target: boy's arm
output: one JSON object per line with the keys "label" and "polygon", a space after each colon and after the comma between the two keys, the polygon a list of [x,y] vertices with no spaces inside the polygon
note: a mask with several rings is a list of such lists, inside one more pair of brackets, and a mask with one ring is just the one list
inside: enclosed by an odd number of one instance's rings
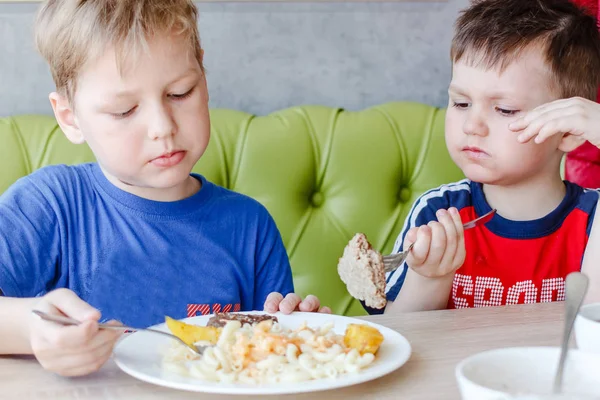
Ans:
{"label": "boy's arm", "polygon": [[600,200],[598,201],[591,229],[582,264],[582,273],[584,273],[590,278],[589,287],[585,302],[586,303],[591,303],[600,302]]}
{"label": "boy's arm", "polygon": [[[12,298],[0,297],[0,316],[3,322],[0,326],[0,354],[33,354],[44,368],[65,376],[86,375],[99,369],[111,355],[113,347],[120,335],[118,330],[99,330],[97,321],[101,314],[68,289],[57,289],[40,298]],[[65,315],[83,322],[79,325],[66,327],[36,318],[30,311],[34,309],[56,315]]]}
{"label": "boy's arm", "polygon": [[0,295],[0,320],[4,322],[0,324],[0,354],[31,354],[32,352],[30,341],[29,319],[34,303],[40,299],[32,298],[27,298],[21,299],[4,297]]}
{"label": "boy's arm", "polygon": [[[388,303],[384,313],[446,308],[452,282],[448,276],[444,279],[432,279],[415,272],[411,267],[419,267],[414,263],[424,261],[414,259],[414,252],[407,258],[406,262],[395,271],[386,275],[386,295]],[[421,249],[418,253],[423,251],[423,247],[427,250],[431,234],[427,225],[438,221],[437,211],[446,210],[453,207],[462,208],[471,205],[471,194],[470,183],[467,179],[458,182],[441,186],[424,193],[414,203],[407,217],[402,231],[396,241],[392,254],[405,250],[413,241],[417,250]],[[365,307],[370,314],[382,312]],[[420,236],[419,243],[416,243],[417,236]]]}
{"label": "boy's arm", "polygon": [[385,312],[404,312],[446,309],[455,272],[463,264],[465,256],[464,234],[460,214],[456,208],[452,207],[448,210],[441,209],[436,212],[438,222],[432,221],[417,228],[412,228],[406,235],[405,242],[406,248],[412,243],[416,243],[408,256],[406,263],[409,267],[406,271],[404,284],[395,301],[388,303]]}
{"label": "boy's arm", "polygon": [[270,293],[278,293],[284,296],[294,292],[294,288],[290,263],[279,231],[273,219],[265,208],[261,214],[258,236],[259,234],[256,252],[254,304],[257,309],[263,307]]}
{"label": "boy's arm", "polygon": [[[392,254],[398,253],[409,247],[406,242],[408,233],[414,229],[427,224],[432,221],[437,221],[435,214],[438,207],[443,208],[447,206],[446,202],[439,203],[426,200],[427,192],[415,201],[405,221],[404,227],[397,238],[392,251]],[[386,295],[388,302],[388,308],[396,300],[408,276],[409,269],[406,260],[401,266],[394,271],[386,274]],[[370,314],[380,313],[380,311],[366,307],[363,305]]]}
{"label": "boy's arm", "polygon": [[453,283],[454,273],[438,278],[429,278],[421,276],[409,268],[406,276],[404,285],[398,296],[394,302],[388,302],[385,313],[396,313],[420,311],[437,310],[446,309]]}
{"label": "boy's arm", "polygon": [[5,297],[37,297],[52,289],[52,284],[60,272],[60,246],[59,221],[56,213],[44,194],[38,187],[35,180],[27,177],[21,179],[11,186],[0,198],[0,289]]}
{"label": "boy's arm", "polygon": [[0,198],[0,321],[7,321],[0,324],[0,354],[28,354],[32,352],[30,342],[29,326],[31,319],[31,309],[49,287],[55,275],[59,249],[58,226],[56,215],[41,192],[29,178],[23,178],[10,187]]}

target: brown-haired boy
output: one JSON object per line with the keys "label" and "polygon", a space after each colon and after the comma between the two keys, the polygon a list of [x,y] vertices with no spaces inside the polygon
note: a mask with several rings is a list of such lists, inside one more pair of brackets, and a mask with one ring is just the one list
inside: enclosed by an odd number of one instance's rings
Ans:
{"label": "brown-haired boy", "polygon": [[[561,179],[560,166],[563,155],[579,146],[584,139],[598,138],[598,127],[575,122],[562,116],[560,134],[548,135],[543,143],[527,142],[529,131],[519,140],[520,132],[531,118],[540,123],[535,111],[527,118],[527,113],[554,101],[571,98],[595,99],[600,77],[600,39],[594,18],[586,15],[567,0],[484,0],[474,2],[457,20],[451,51],[453,70],[446,121],[446,141],[451,157],[468,179],[431,190],[417,200],[396,243],[395,252],[414,244],[405,266],[387,276],[388,312],[486,306],[564,300],[564,279],[570,272],[582,270],[592,277],[589,300],[600,299],[600,258],[588,243],[589,239],[598,241],[592,229],[599,192],[589,191]],[[498,213],[484,227],[463,231],[461,221],[471,220],[495,208]],[[573,99],[555,103],[559,108],[588,101]],[[600,115],[595,105],[589,111],[590,115]],[[546,130],[556,133],[550,125]]]}

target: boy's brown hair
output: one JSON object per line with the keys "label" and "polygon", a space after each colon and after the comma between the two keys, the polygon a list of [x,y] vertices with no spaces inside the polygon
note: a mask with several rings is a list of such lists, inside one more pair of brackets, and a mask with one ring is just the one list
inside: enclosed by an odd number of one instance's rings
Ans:
{"label": "boy's brown hair", "polygon": [[567,0],[479,0],[473,2],[471,6],[462,12],[455,25],[455,33],[451,48],[451,58],[454,63],[466,57],[469,62],[479,63],[487,68],[497,68],[501,70],[518,57],[522,51],[535,45],[542,46],[547,63],[553,75],[553,89],[556,89],[562,98],[579,97],[595,100],[600,79],[600,36],[595,18]]}
{"label": "boy's brown hair", "polygon": [[191,0],[49,0],[44,3],[38,13],[35,25],[35,40],[38,51],[48,62],[58,92],[66,97],[72,102],[76,87],[77,77],[84,65],[98,57],[108,48],[113,47],[116,53],[118,66],[121,71],[125,60],[136,56],[147,48],[147,41],[156,35],[176,33],[189,43],[190,50],[202,66],[202,53],[197,25],[197,9]]}

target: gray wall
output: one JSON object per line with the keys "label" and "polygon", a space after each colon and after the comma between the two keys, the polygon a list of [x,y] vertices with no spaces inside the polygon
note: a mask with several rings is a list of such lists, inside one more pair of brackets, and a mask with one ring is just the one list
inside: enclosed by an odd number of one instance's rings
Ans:
{"label": "gray wall", "polygon": [[[232,108],[262,115],[278,109],[301,104],[319,104],[355,110],[388,101],[409,100],[442,106],[446,103],[446,90],[450,75],[449,48],[453,22],[460,10],[468,4],[468,0],[450,0],[444,2],[344,3],[198,3],[201,14],[199,25],[205,52],[212,107]],[[52,113],[46,96],[54,89],[51,77],[43,61],[32,47],[32,25],[36,4],[0,4],[0,116],[30,113]]]}

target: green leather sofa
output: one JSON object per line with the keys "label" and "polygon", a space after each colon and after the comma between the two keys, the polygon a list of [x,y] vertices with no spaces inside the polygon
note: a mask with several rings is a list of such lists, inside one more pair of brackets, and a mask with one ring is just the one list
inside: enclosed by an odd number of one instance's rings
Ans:
{"label": "green leather sofa", "polygon": [[[349,239],[357,232],[364,232],[376,249],[389,253],[413,202],[423,192],[444,183],[462,179],[462,173],[452,162],[446,150],[444,138],[444,110],[417,103],[397,102],[380,105],[357,112],[319,106],[294,107],[260,117],[237,111],[220,109],[211,110],[212,135],[209,148],[194,169],[215,183],[253,197],[266,206],[273,216],[280,230],[292,265],[296,290],[300,295],[315,294],[336,313],[348,315],[364,315],[361,305],[349,296],[337,274],[337,261]],[[86,145],[72,145],[63,135],[52,116],[23,115],[0,119],[0,195],[16,180],[46,165],[63,163],[70,164],[92,161],[94,157]]]}

